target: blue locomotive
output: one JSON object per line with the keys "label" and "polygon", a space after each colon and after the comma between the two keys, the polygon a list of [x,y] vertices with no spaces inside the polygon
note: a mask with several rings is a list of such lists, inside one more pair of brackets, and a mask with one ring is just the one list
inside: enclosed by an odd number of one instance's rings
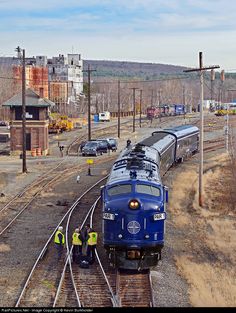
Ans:
{"label": "blue locomotive", "polygon": [[123,151],[113,165],[111,172],[106,184],[102,190],[103,222],[103,242],[109,258],[110,264],[116,268],[135,270],[144,270],[157,265],[158,262],[161,258],[161,251],[164,245],[164,241],[166,210],[168,199],[168,192],[167,187],[162,184],[161,178],[174,163],[181,161],[198,151],[199,139],[199,128],[189,125],[185,125],[153,132],[151,136]]}

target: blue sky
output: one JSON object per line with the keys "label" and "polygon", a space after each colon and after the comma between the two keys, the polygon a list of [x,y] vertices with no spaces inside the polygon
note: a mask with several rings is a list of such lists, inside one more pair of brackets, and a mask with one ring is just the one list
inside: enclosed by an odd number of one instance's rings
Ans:
{"label": "blue sky", "polygon": [[81,53],[83,59],[132,61],[161,63],[187,66],[192,67],[198,66],[198,52],[203,51],[203,64],[208,65],[220,64],[221,69],[230,70],[236,68],[236,2],[231,0],[140,0],[121,0],[117,1],[99,0],[37,0],[0,0],[0,56],[14,56],[14,49],[18,45],[26,50],[26,56],[41,55],[54,56],[60,54]]}

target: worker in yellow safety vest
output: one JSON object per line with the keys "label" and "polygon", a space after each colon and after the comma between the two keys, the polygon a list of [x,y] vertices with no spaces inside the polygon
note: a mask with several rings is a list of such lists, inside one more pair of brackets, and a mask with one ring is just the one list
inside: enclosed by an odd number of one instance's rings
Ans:
{"label": "worker in yellow safety vest", "polygon": [[83,238],[83,236],[80,229],[78,228],[77,227],[72,235],[73,254],[73,261],[76,262],[78,258],[78,256],[82,254]]}
{"label": "worker in yellow safety vest", "polygon": [[98,234],[93,229],[89,229],[87,244],[87,256],[90,260],[91,265],[95,260],[95,249],[97,244]]}
{"label": "worker in yellow safety vest", "polygon": [[59,226],[58,229],[55,234],[54,239],[55,246],[57,250],[57,258],[59,261],[63,252],[63,248],[65,243],[65,237],[63,231],[63,227],[61,226]]}

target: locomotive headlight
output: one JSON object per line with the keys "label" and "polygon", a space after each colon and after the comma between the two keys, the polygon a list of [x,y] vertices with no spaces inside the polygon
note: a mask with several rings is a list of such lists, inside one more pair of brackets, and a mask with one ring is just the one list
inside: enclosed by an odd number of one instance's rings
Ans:
{"label": "locomotive headlight", "polygon": [[138,201],[136,200],[131,200],[129,203],[130,210],[131,209],[138,209],[139,207],[140,206]]}
{"label": "locomotive headlight", "polygon": [[150,236],[147,234],[145,235],[145,239],[149,239]]}
{"label": "locomotive headlight", "polygon": [[154,221],[163,220],[166,218],[166,214],[164,212],[162,213],[157,213],[153,215],[153,217]]}
{"label": "locomotive headlight", "polygon": [[122,234],[119,234],[118,237],[120,239],[123,237]]}

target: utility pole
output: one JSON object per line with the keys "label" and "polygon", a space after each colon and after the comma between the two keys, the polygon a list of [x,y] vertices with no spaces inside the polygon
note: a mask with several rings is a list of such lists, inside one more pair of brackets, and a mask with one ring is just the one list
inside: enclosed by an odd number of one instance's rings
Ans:
{"label": "utility pole", "polygon": [[151,107],[153,107],[153,94],[154,90],[152,89],[150,89],[151,93]]}
{"label": "utility pole", "polygon": [[140,89],[140,114],[139,119],[140,129],[141,127],[141,122],[142,108],[142,91],[144,90]]}
{"label": "utility pole", "polygon": [[[225,118],[226,122],[225,130],[226,140],[226,150],[227,154],[229,150],[229,143],[228,139],[230,138],[228,138],[229,132],[229,105],[227,100],[227,113]],[[221,77],[221,104],[225,110],[225,103],[223,106],[224,101],[223,94],[224,96],[223,90],[225,78],[225,74],[223,69],[221,72],[220,79]]]}
{"label": "utility pole", "polygon": [[23,49],[22,52],[22,171],[23,173],[27,173],[26,160],[26,99],[25,94],[26,90],[25,73],[25,49]]}
{"label": "utility pole", "polygon": [[[227,101],[227,110],[226,125],[226,132],[225,130],[226,138],[226,150],[228,154],[229,152],[229,104],[228,102],[230,101]],[[226,91],[231,92],[235,92],[236,90],[236,89],[229,89]],[[233,102],[233,94],[231,97],[231,102]]]}
{"label": "utility pole", "polygon": [[200,151],[199,173],[199,206],[203,207],[203,138],[204,132],[203,127],[204,129],[203,103],[203,74],[205,70],[215,69],[221,67],[217,65],[216,66],[204,67],[203,66],[202,56],[202,52],[199,52],[199,68],[187,70],[184,70],[184,72],[200,72],[200,85],[201,89],[200,96],[201,100],[200,107]]}
{"label": "utility pole", "polygon": [[158,96],[159,110],[159,120],[161,123],[161,90],[158,90]]}
{"label": "utility pole", "polygon": [[185,117],[186,111],[186,109],[185,104],[186,106],[185,99],[185,87],[183,84],[183,98],[184,112],[184,120],[186,116]]}
{"label": "utility pole", "polygon": [[191,89],[190,96],[190,100],[189,109],[189,113],[192,113],[193,101],[193,93]]}
{"label": "utility pole", "polygon": [[134,90],[133,91],[133,132],[135,132],[135,119],[136,111],[135,96],[135,91],[139,89],[139,88],[134,87],[130,89]]}
{"label": "utility pole", "polygon": [[213,101],[214,93],[214,87],[213,83],[215,79],[215,72],[213,68],[211,71],[211,103]]}
{"label": "utility pole", "polygon": [[118,138],[120,138],[120,80],[118,80]]}
{"label": "utility pole", "polygon": [[91,76],[91,72],[95,71],[97,70],[94,70],[90,69],[90,64],[88,64],[88,68],[87,70],[83,70],[83,72],[87,72],[88,74],[88,141],[92,140],[91,139],[91,96],[90,92]]}

